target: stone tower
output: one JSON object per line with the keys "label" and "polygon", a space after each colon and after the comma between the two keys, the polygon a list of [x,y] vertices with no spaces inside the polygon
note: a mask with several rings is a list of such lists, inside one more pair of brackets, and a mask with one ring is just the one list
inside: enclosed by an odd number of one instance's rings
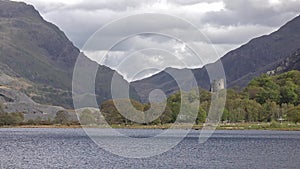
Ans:
{"label": "stone tower", "polygon": [[212,81],[210,91],[213,92],[217,92],[225,88],[225,84],[224,79],[217,79],[219,80],[214,80]]}

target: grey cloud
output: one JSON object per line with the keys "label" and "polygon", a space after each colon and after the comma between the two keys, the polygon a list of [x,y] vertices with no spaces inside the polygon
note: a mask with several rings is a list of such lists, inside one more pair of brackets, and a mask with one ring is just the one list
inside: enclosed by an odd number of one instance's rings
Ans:
{"label": "grey cloud", "polygon": [[130,0],[104,0],[100,1],[90,0],[86,0],[79,3],[78,3],[74,5],[69,5],[65,7],[65,9],[70,10],[78,9],[83,10],[89,11],[98,10],[102,10],[104,9],[116,11],[122,11],[127,10],[133,8],[137,8],[146,3],[150,3],[154,1],[146,1],[140,0],[142,1]]}
{"label": "grey cloud", "polygon": [[[167,36],[171,39],[178,39],[184,42],[202,41],[206,42],[207,40],[198,30],[197,28],[182,20],[167,15],[155,14],[145,14],[141,15],[138,15],[126,18],[123,20],[119,20],[116,22],[112,22],[109,26],[99,30],[96,34],[94,34],[92,38],[87,44],[86,49],[91,50],[106,50],[112,46],[112,45],[129,36],[134,36],[140,34],[149,33],[153,33],[158,35]],[[159,42],[162,42],[164,38],[160,38]],[[139,45],[139,43],[136,44]]]}
{"label": "grey cloud", "polygon": [[[262,6],[261,0],[224,0],[225,10],[214,12],[210,12],[203,14],[196,14],[185,11],[181,12],[186,18],[197,25],[199,29],[205,29],[211,27],[207,32],[213,43],[221,43],[234,44],[243,43],[253,36],[257,36],[267,32],[266,30],[272,30],[283,24],[295,16],[300,9],[300,1],[285,0],[281,5],[270,5],[266,0]],[[120,0],[107,0],[97,1],[87,0],[79,3],[67,5],[62,3],[53,3],[31,0],[26,0],[34,2],[38,9],[41,10],[46,19],[51,21],[58,25],[79,48],[82,48],[87,39],[97,30],[106,24],[114,20],[128,15],[148,11],[142,11],[143,6],[152,4],[159,1],[155,0],[146,1]],[[153,21],[141,17],[140,20],[149,23],[133,27],[130,23],[109,32],[103,39],[118,39],[117,33],[123,32],[128,30],[141,29],[150,25],[155,25],[157,30],[163,29],[180,34],[186,34],[186,36],[193,36],[192,32],[187,35],[188,30],[177,23],[172,23],[172,21],[160,19]],[[176,6],[185,5],[191,5],[205,2],[209,3],[218,2],[222,0],[174,0],[165,2],[175,5],[174,11]],[[232,25],[238,28],[235,31],[239,32],[238,36],[231,38],[232,32],[226,30]],[[171,10],[168,13],[180,16],[180,15]],[[213,33],[214,27],[222,30]],[[262,28],[260,31],[258,28]]]}
{"label": "grey cloud", "polygon": [[[27,4],[34,5],[34,6],[37,10],[43,14],[48,13],[53,11],[57,11],[65,7],[66,5],[65,3],[61,2],[49,2],[48,0],[48,2],[36,0],[24,0]],[[15,0],[18,1],[24,1],[22,0]]]}
{"label": "grey cloud", "polygon": [[[73,10],[94,11],[105,10],[118,11],[118,12],[122,11],[126,11],[140,8],[144,6],[148,6],[152,4],[163,2],[167,4],[172,4],[176,6],[188,5],[192,5],[202,3],[209,3],[220,2],[223,0],[168,0],[164,1],[156,0],[103,0],[99,1],[91,0],[86,0],[75,4],[71,4],[69,5],[62,3],[47,3],[47,4],[39,2],[35,2],[36,6],[41,10],[44,12],[50,12],[56,10]],[[30,1],[35,1],[33,0],[27,0]]]}
{"label": "grey cloud", "polygon": [[219,2],[223,0],[199,0],[201,1],[197,0],[170,0],[167,2],[181,5],[191,5],[201,3],[210,3]]}
{"label": "grey cloud", "polygon": [[210,27],[207,28],[202,30],[208,37],[214,45],[215,44],[238,44],[245,43],[254,38],[260,36],[271,33],[272,32],[276,30],[272,27],[263,26],[259,25],[236,25],[238,26],[218,27],[214,28]]}
{"label": "grey cloud", "polygon": [[[202,65],[195,65],[197,59],[193,58],[197,56],[192,55],[187,51],[184,52],[184,56],[178,56],[182,54],[182,53],[179,54],[173,51],[164,50],[158,49],[149,49],[141,50],[134,52],[130,52],[125,55],[118,57],[116,59],[120,59],[118,64],[113,65],[115,66],[108,65],[115,69],[116,69],[124,74],[126,79],[130,81],[137,80],[140,76],[145,77],[146,75],[150,75],[162,70],[170,66],[180,68],[197,66],[198,67]],[[106,62],[116,58],[116,57],[107,56],[105,65],[112,62]],[[132,63],[135,63],[133,67]],[[113,54],[115,52],[112,52],[112,56]]]}
{"label": "grey cloud", "polygon": [[300,2],[296,1],[288,0],[282,1],[282,4],[275,5],[270,3],[267,1],[262,2],[261,0],[224,0],[225,8],[224,10],[216,12],[210,12],[206,13],[204,17],[203,17],[201,22],[214,24],[219,25],[250,25],[248,24],[257,25],[263,25],[273,27],[277,27],[285,22],[290,19],[296,16],[300,11]]}
{"label": "grey cloud", "polygon": [[[208,36],[211,42],[204,43],[197,38],[199,32],[178,22],[163,18],[159,18],[152,20],[146,17],[136,18],[135,22],[140,22],[143,24],[137,25],[131,22],[125,22],[120,26],[116,26],[102,34],[101,39],[102,44],[95,46],[95,50],[106,50],[106,48],[100,48],[111,42],[118,42],[126,32],[131,32],[143,30],[147,30],[150,24],[153,31],[162,31],[167,33],[185,37],[184,39],[194,43],[200,46],[199,53],[201,53],[203,58],[203,62],[192,62],[194,58],[186,52],[180,52],[180,48],[173,49],[178,43],[170,38],[165,38],[148,34],[133,37],[125,41],[114,47],[107,58],[105,58],[105,64],[114,68],[128,55],[133,52],[147,48],[168,49],[168,51],[179,54],[184,57],[177,57],[188,63],[185,67],[199,67],[206,63],[215,61],[214,51],[210,50],[205,50],[213,44],[220,56],[255,37],[268,33],[276,29],[295,16],[300,10],[300,1],[286,0],[277,5],[269,4],[268,1],[256,0],[175,0],[163,1],[162,7],[168,6],[164,12],[156,8],[154,4],[159,2],[159,0],[103,0],[99,1],[89,0],[81,1],[74,4],[41,1],[35,0],[24,0],[32,4],[42,13],[43,17],[59,26],[75,44],[78,47],[84,50],[83,46],[88,39],[99,29],[112,21],[126,16],[148,12],[159,13],[164,13],[184,18],[195,24],[198,29]],[[130,60],[141,67],[151,65],[160,69],[171,66],[176,67],[184,67],[177,64],[171,56],[167,56],[161,61],[157,53],[146,52],[142,53],[137,53]],[[201,7],[202,3],[213,3],[215,2],[223,2],[225,8],[221,11],[209,12],[198,11],[198,7]],[[143,72],[136,77],[137,78],[152,74],[156,70],[152,69]],[[133,78],[133,74],[127,71],[123,71],[122,74],[129,79]]]}
{"label": "grey cloud", "polygon": [[41,12],[45,13],[49,13],[55,11],[70,11],[79,10],[87,12],[103,10],[122,11],[133,8],[137,8],[145,3],[146,1],[123,0],[100,0],[102,1],[87,0],[72,4],[68,4],[63,2],[47,2],[35,0],[25,0],[29,3],[34,4],[35,7]]}
{"label": "grey cloud", "polygon": [[[175,32],[180,35],[185,34],[191,36],[190,38],[193,38],[193,32],[188,32],[190,25],[184,24],[183,25],[184,21],[179,19],[171,20],[167,17],[148,18],[148,14],[137,17],[133,20],[124,20],[118,21],[119,17],[127,16],[122,13],[111,12],[108,16],[106,12],[99,12],[94,14],[90,13],[86,13],[82,11],[61,11],[59,12],[51,13],[44,15],[50,20],[55,20],[56,24],[60,25],[60,27],[75,43],[79,48],[82,48],[87,39],[91,37],[96,31],[104,28],[104,31],[101,36],[102,39],[106,39],[106,41],[116,41],[124,38],[123,35],[132,32],[140,32],[144,30],[149,30],[149,27],[151,27],[151,31],[156,32],[162,31],[167,32]],[[105,26],[108,22],[111,25],[109,29],[105,29]]]}

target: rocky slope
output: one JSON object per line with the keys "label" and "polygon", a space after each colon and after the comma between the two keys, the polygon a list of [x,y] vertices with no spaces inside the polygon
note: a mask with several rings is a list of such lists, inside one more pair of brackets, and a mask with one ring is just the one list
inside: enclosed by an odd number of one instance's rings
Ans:
{"label": "rocky slope", "polygon": [[[42,119],[46,119],[50,118],[53,119],[58,111],[60,110],[64,110],[64,108],[55,106],[45,105],[39,104],[35,102],[25,94],[19,91],[19,89],[25,88],[29,86],[32,86],[32,84],[26,80],[20,77],[14,72],[7,67],[0,64],[0,97],[1,111],[9,113],[16,112],[20,112],[24,113],[24,116],[26,120],[30,119],[34,119],[38,117],[41,117]],[[7,68],[3,71],[4,69],[2,68]]]}
{"label": "rocky slope", "polygon": [[292,70],[300,70],[300,49],[297,50],[297,51],[291,54],[291,55],[284,59],[280,62],[278,64],[274,69],[266,73],[271,74],[278,74]]}

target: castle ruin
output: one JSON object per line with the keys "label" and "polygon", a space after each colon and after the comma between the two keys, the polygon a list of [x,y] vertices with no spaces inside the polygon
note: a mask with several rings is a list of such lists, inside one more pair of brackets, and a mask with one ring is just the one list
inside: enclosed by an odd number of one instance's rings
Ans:
{"label": "castle ruin", "polygon": [[213,80],[211,84],[210,91],[213,92],[217,92],[223,89],[225,89],[225,83],[224,79],[220,79],[216,80]]}

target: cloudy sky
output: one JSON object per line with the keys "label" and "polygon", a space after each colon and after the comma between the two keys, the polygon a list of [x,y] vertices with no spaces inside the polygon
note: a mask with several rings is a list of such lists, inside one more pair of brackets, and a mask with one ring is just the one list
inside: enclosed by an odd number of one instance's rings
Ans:
{"label": "cloudy sky", "polygon": [[[86,52],[90,57],[99,62],[119,71],[128,80],[135,80],[154,73],[167,67],[172,67],[181,68],[185,67],[194,68],[200,67],[207,63],[215,61],[219,57],[247,42],[251,39],[255,37],[273,32],[288,21],[300,14],[300,0],[23,0],[33,5],[37,8],[45,19],[59,26],[76,46]],[[168,15],[173,17],[152,17],[147,15],[143,16],[142,13],[163,14]],[[190,44],[202,49],[198,52],[196,48],[196,54],[201,54],[201,58],[195,54],[195,50]],[[207,39],[195,38],[199,34],[195,31],[202,33]],[[142,16],[138,17],[130,17],[134,21],[126,20],[126,18],[138,14]],[[143,30],[147,31],[152,30],[151,33],[140,34]],[[103,27],[110,30],[103,33]],[[136,31],[136,35],[128,36],[128,33],[134,34]],[[86,43],[89,38],[93,43]],[[114,45],[109,47],[114,41]]]}

